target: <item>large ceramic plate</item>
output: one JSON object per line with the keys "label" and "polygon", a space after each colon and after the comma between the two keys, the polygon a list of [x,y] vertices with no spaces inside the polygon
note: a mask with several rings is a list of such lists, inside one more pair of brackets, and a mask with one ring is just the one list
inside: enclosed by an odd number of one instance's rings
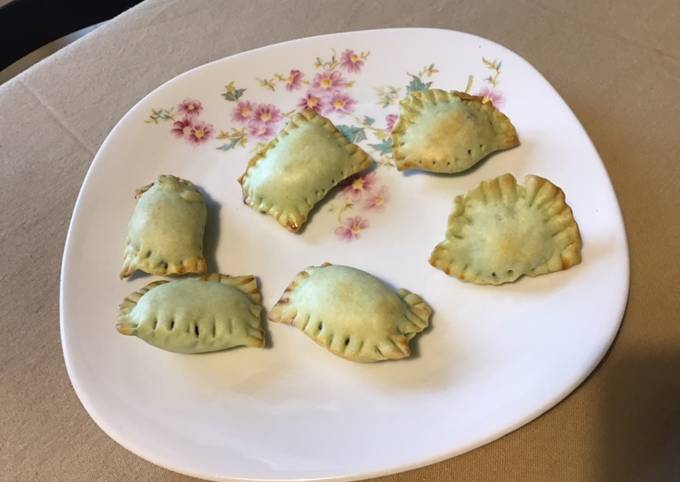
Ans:
{"label": "large ceramic plate", "polygon": [[[488,40],[457,32],[421,28],[344,33],[293,41],[222,59],[180,75],[149,94],[124,116],[103,144],[88,173],[76,205],[64,253],[61,289],[61,331],[66,364],[76,392],[92,418],[117,442],[144,458],[175,471],[216,480],[351,479],[409,469],[459,454],[495,439],[540,415],[570,393],[595,367],[616,335],[628,294],[628,255],[623,223],[615,195],[600,158],[575,116],[547,81],[520,56]],[[211,269],[230,274],[255,274],[260,277],[266,306],[270,308],[299,269],[326,261],[360,267],[395,285],[420,293],[435,309],[431,329],[417,339],[412,360],[358,365],[330,354],[288,325],[270,325],[271,349],[243,349],[198,356],[167,353],[114,331],[117,303],[151,279],[118,280],[127,223],[134,206],[133,191],[163,173],[172,173],[195,182],[210,198],[206,248]],[[452,199],[486,179],[505,173],[543,175],[564,189],[584,237],[583,263],[566,271],[497,287],[468,284],[449,277],[427,264],[429,252],[443,237]],[[243,204],[237,179],[256,147],[283,126],[289,113],[306,102],[317,106],[376,159],[377,168],[361,183],[338,192],[319,207],[302,234],[290,234],[268,216],[258,214]],[[397,101],[409,91],[433,87],[484,94],[512,119],[520,135],[521,147],[494,155],[470,172],[454,176],[398,173],[391,164],[389,130],[398,110]]]}

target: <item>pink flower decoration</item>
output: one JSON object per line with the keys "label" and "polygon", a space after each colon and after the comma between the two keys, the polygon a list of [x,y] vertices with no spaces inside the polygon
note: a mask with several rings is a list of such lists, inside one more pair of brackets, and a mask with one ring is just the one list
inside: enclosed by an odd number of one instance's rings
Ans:
{"label": "pink flower decoration", "polygon": [[484,103],[489,101],[495,106],[493,107],[499,108],[503,105],[505,100],[502,92],[494,90],[487,87],[483,87],[476,95],[484,98]]}
{"label": "pink flower decoration", "polygon": [[258,122],[256,118],[248,124],[248,134],[252,137],[262,139],[267,139],[271,137],[274,133],[273,129],[273,125],[270,123],[266,123]]}
{"label": "pink flower decoration", "polygon": [[248,101],[240,101],[236,106],[233,111],[232,115],[232,119],[240,123],[246,123],[250,121],[253,117],[256,106]]}
{"label": "pink flower decoration", "polygon": [[287,79],[286,80],[286,89],[289,91],[297,90],[301,85],[304,74],[300,70],[294,69],[291,70]]}
{"label": "pink flower decoration", "polygon": [[399,117],[398,115],[394,114],[388,114],[385,119],[386,119],[386,129],[389,133],[392,131]]}
{"label": "pink flower decoration", "polygon": [[382,211],[385,205],[389,199],[389,191],[387,186],[383,186],[376,192],[371,194],[365,201],[363,207],[367,210]]}
{"label": "pink flower decoration", "polygon": [[331,97],[325,107],[325,113],[333,113],[335,112],[343,114],[347,114],[352,112],[357,101],[345,93],[339,92],[335,92]]}
{"label": "pink flower decoration", "polygon": [[309,109],[314,111],[318,113],[322,110],[323,106],[322,99],[309,93],[298,102],[298,107],[305,109]]}
{"label": "pink flower decoration", "polygon": [[360,71],[364,63],[363,59],[357,54],[352,50],[345,50],[341,55],[340,62],[340,66],[346,70],[346,71],[355,73]]}
{"label": "pink flower decoration", "polygon": [[196,121],[191,127],[189,133],[185,134],[185,138],[192,144],[197,145],[205,142],[212,138],[214,131],[213,125],[200,121]]}
{"label": "pink flower decoration", "polygon": [[363,193],[368,192],[372,189],[376,181],[376,173],[373,171],[363,176],[354,178],[342,191],[342,195],[354,202],[358,202],[361,198]]}
{"label": "pink flower decoration", "polygon": [[359,216],[346,218],[343,225],[336,228],[335,233],[338,238],[348,242],[359,238],[361,231],[367,229],[369,225],[368,221]]}
{"label": "pink flower decoration", "polygon": [[191,118],[185,118],[174,122],[171,131],[171,133],[180,138],[187,137],[190,133],[192,129],[193,125]]}
{"label": "pink flower decoration", "polygon": [[264,124],[272,124],[278,122],[281,118],[280,112],[278,108],[273,105],[269,104],[261,104],[257,106],[254,112],[254,121]]}
{"label": "pink flower decoration", "polygon": [[335,89],[343,87],[347,85],[347,83],[340,72],[336,71],[324,71],[315,76],[312,83],[312,88],[316,91],[322,94],[333,92]]}
{"label": "pink flower decoration", "polygon": [[178,112],[186,117],[194,117],[198,116],[203,109],[201,102],[193,99],[185,98],[181,103],[177,105]]}

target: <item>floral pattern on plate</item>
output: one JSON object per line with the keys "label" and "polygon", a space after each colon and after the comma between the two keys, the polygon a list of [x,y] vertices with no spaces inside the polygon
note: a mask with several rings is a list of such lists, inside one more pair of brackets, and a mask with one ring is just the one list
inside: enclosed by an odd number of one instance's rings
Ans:
{"label": "floral pattern on plate", "polygon": [[[231,119],[241,126],[223,129],[217,134],[216,139],[227,141],[216,148],[225,152],[238,147],[246,147],[250,140],[259,141],[253,146],[254,151],[259,150],[265,142],[271,140],[281,128],[280,122],[298,109],[308,108],[324,115],[350,115],[354,110],[358,101],[350,94],[355,81],[352,77],[359,74],[370,54],[369,52],[356,52],[350,49],[346,49],[339,55],[334,51],[328,60],[317,57],[314,62],[314,72],[306,73],[298,68],[292,68],[287,74],[277,73],[267,78],[256,78],[259,87],[275,92],[282,87],[289,93],[301,92],[302,96],[297,99],[291,110],[284,112],[278,107],[271,104],[258,103],[251,100],[241,100],[232,108]],[[236,101],[242,97],[246,89],[239,89],[231,82],[226,87],[227,91],[239,92],[230,98],[223,94],[227,101]]]}
{"label": "floral pattern on plate", "polygon": [[[381,181],[377,169],[364,175],[355,176],[344,182],[339,193],[329,207],[327,212],[336,213],[338,225],[334,232],[338,239],[349,242],[360,238],[362,232],[371,227],[367,215],[384,211],[389,199],[389,187]],[[359,211],[364,215],[358,215]]]}
{"label": "floral pattern on plate", "polygon": [[[398,102],[411,93],[431,89],[438,70],[432,62],[415,73],[406,72],[407,82],[404,86],[388,85],[374,87],[377,104],[387,112],[379,124],[374,117],[354,115],[358,100],[352,95],[352,88],[369,60],[370,52],[345,49],[339,54],[334,49],[328,59],[316,57],[313,63],[314,70],[306,72],[300,68],[292,68],[286,73],[275,73],[267,78],[256,78],[257,86],[273,92],[284,91],[282,102],[286,101],[287,111],[276,105],[245,98],[247,89],[236,85],[235,80],[226,84],[221,95],[230,105],[227,118],[234,124],[217,132],[212,124],[202,121],[200,117],[204,109],[201,101],[188,97],[174,107],[152,109],[145,123],[157,125],[163,122],[172,122],[170,133],[192,145],[201,145],[214,138],[221,143],[215,148],[223,152],[246,147],[254,141],[251,152],[259,150],[280,131],[286,119],[298,109],[307,108],[336,118],[336,126],[349,141],[360,145],[375,157],[377,168],[362,176],[355,176],[344,183],[326,209],[337,217],[334,233],[338,239],[347,242],[358,240],[371,225],[370,218],[386,210],[390,197],[390,189],[383,179],[382,169],[393,168],[391,132],[398,119]],[[475,75],[469,75],[463,92],[479,95],[499,108],[505,104],[505,96],[499,88],[502,62],[481,57],[482,66],[490,72],[478,89],[474,91]],[[350,122],[337,122],[338,116]],[[294,98],[290,95],[300,93]]]}
{"label": "floral pattern on plate", "polygon": [[172,121],[170,132],[177,137],[193,145],[199,145],[208,141],[213,138],[215,129],[213,125],[199,119],[200,115],[203,110],[203,105],[200,101],[186,97],[185,99],[172,108],[153,109],[145,122],[152,124],[158,124],[162,121]]}

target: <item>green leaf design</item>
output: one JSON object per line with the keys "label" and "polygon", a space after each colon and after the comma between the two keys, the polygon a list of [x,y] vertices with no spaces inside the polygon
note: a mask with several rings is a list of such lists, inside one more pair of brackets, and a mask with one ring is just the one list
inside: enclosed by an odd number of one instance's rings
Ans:
{"label": "green leaf design", "polygon": [[371,126],[374,124],[375,120],[374,118],[368,116],[364,116],[363,119],[363,123],[367,125],[367,126]]}
{"label": "green leaf design", "polygon": [[487,60],[486,58],[482,57],[482,61],[485,66],[490,69],[494,69],[496,68],[496,64],[495,60],[493,61]]}
{"label": "green leaf design", "polygon": [[228,151],[234,149],[239,143],[239,139],[237,138],[229,141],[229,142],[222,145],[216,148],[218,150],[224,151]]}
{"label": "green leaf design", "polygon": [[392,86],[382,86],[374,89],[378,97],[378,103],[384,108],[398,101],[401,88]]}
{"label": "green leaf design", "polygon": [[174,113],[174,108],[165,109],[164,107],[159,109],[151,109],[151,113],[145,123],[149,123],[158,124],[160,120],[165,121],[170,120],[174,121],[175,111]]}
{"label": "green leaf design", "polygon": [[258,78],[255,80],[257,80],[260,86],[269,90],[274,91],[275,91],[275,78],[269,79],[262,79]]}
{"label": "green leaf design", "polygon": [[227,101],[235,101],[239,99],[243,95],[246,90],[245,88],[236,88],[235,81],[231,80],[228,84],[225,85],[225,92],[221,94]]}
{"label": "green leaf design", "polygon": [[344,125],[338,125],[337,127],[340,132],[346,137],[349,142],[356,143],[367,139],[366,134],[364,128],[356,126]]}
{"label": "green leaf design", "polygon": [[413,92],[420,91],[428,90],[432,84],[432,81],[424,83],[418,76],[411,74],[407,74],[412,78],[411,82],[407,85],[407,95]]}
{"label": "green leaf design", "polygon": [[392,153],[392,140],[393,139],[389,138],[388,139],[384,139],[381,143],[377,144],[369,144],[370,147],[379,152],[383,154],[388,155]]}
{"label": "green leaf design", "polygon": [[241,88],[233,91],[228,91],[221,94],[227,101],[229,101],[233,102],[237,100],[241,97],[242,97],[244,93],[246,90],[245,88]]}

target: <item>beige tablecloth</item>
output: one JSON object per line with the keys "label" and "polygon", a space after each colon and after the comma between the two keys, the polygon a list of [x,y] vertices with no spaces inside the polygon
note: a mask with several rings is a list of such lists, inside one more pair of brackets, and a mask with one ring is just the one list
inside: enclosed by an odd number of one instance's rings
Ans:
{"label": "beige tablecloth", "polygon": [[460,457],[407,473],[391,476],[387,480],[565,480],[680,480],[680,107],[680,5],[677,0],[632,2],[522,0],[400,1],[149,1],[126,13],[0,87],[0,218],[1,293],[0,346],[0,480],[186,480],[136,457],[109,439],[89,418],[78,401],[66,375],[59,341],[58,280],[63,244],[73,205],[87,169],[102,140],[120,117],[145,94],[178,73],[212,60],[279,41],[323,33],[393,26],[429,26],[467,31],[500,42],[526,58],[547,77],[578,115],[607,165],[624,214],[631,250],[631,292],[626,316],[614,346],[597,371],[575,392],[550,412],[504,438]]}

